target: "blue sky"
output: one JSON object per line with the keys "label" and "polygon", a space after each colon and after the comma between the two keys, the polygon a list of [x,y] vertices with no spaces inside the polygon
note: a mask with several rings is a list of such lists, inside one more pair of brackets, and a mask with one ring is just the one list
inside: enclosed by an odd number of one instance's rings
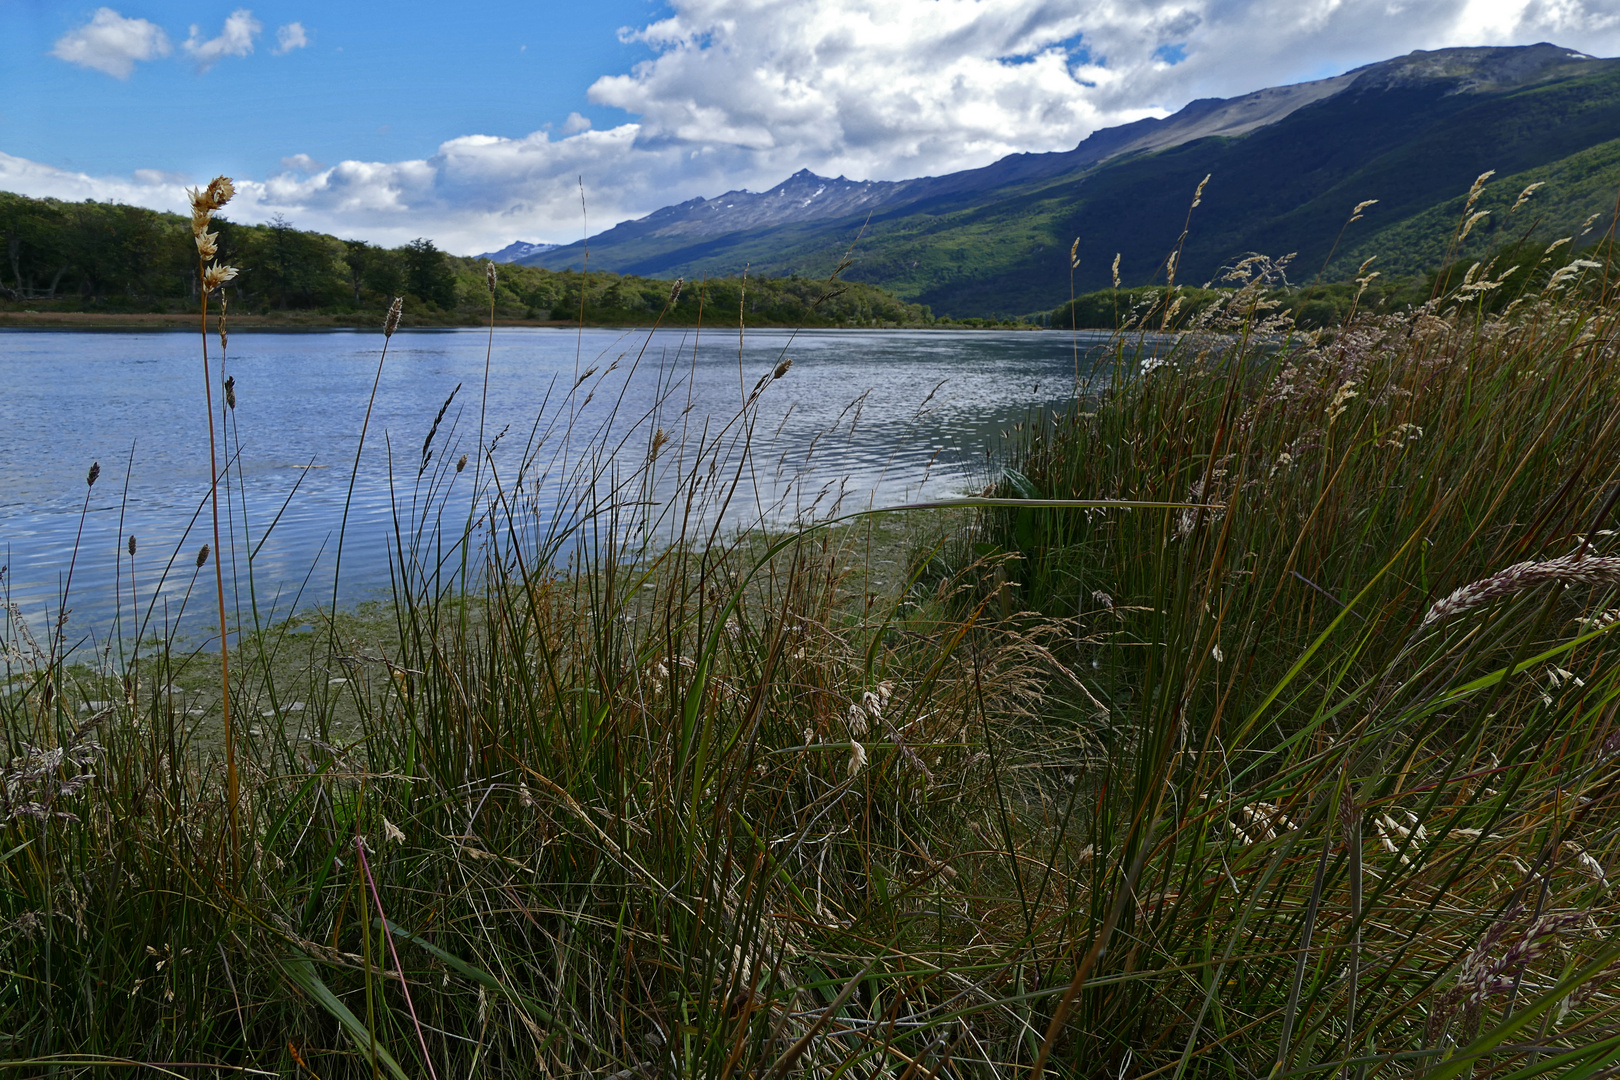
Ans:
{"label": "blue sky", "polygon": [[[620,42],[617,28],[650,22],[663,8],[647,0],[454,5],[430,4],[360,2],[112,3],[122,17],[156,24],[172,45],[169,56],[136,63],[128,80],[51,56],[54,43],[91,20],[100,5],[0,0],[0,150],[74,171],[123,174],[154,167],[196,175],[218,170],[262,177],[279,169],[281,158],[304,153],[316,161],[391,160],[426,156],[445,140],[468,134],[523,136],[549,123],[559,130],[572,112],[603,126],[627,119],[623,111],[590,103],[585,92],[600,74],[623,71],[652,55],[646,45]],[[262,26],[249,56],[224,55],[203,73],[182,46],[194,24],[206,39],[218,36],[231,12],[245,7]],[[277,55],[276,29],[295,23],[304,28],[308,44]]]}
{"label": "blue sky", "polygon": [[860,179],[895,179],[979,166],[1012,152],[1066,149],[1097,128],[1170,112],[1196,97],[1223,96],[1324,76],[1419,48],[1551,41],[1601,56],[1620,53],[1620,0],[608,0],[450,5],[300,0],[72,3],[0,0],[0,189],[179,209],[182,185],[226,172],[243,190],[229,213],[244,220],[281,213],[298,225],[391,244],[428,234],[453,251],[478,252],[518,239],[565,241],[579,235],[578,178],[587,186],[592,230],[694,196],[768,187],[800,168]]}

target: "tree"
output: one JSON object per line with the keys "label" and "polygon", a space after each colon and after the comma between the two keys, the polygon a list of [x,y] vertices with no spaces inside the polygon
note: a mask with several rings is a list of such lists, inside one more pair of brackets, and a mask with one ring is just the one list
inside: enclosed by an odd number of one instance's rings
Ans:
{"label": "tree", "polygon": [[356,304],[366,303],[368,293],[373,301],[385,305],[405,290],[405,277],[402,260],[397,252],[375,247],[361,240],[344,241],[346,248],[345,260],[349,269],[349,286]]}
{"label": "tree", "polygon": [[347,289],[337,267],[337,252],[328,238],[321,234],[297,231],[284,216],[276,214],[266,228],[254,230],[250,249],[253,263],[255,291],[280,309],[316,307],[340,298]]}
{"label": "tree", "polygon": [[402,249],[407,290],[419,299],[445,309],[453,309],[456,303],[455,278],[445,254],[426,238],[417,238]]}

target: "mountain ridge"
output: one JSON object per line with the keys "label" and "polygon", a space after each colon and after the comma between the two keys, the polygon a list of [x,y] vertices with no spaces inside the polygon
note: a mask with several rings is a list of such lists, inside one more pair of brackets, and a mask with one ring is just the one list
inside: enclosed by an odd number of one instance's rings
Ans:
{"label": "mountain ridge", "polygon": [[[1094,132],[1069,151],[1012,155],[978,169],[898,181],[857,181],[801,170],[766,192],[733,191],[668,206],[597,234],[588,240],[592,267],[655,276],[733,273],[748,264],[765,273],[827,272],[866,224],[851,277],[892,287],[903,296],[963,315],[1009,314],[1049,307],[1067,288],[1066,252],[1073,235],[1117,230],[1112,223],[1122,215],[1149,222],[1116,242],[1133,280],[1142,282],[1150,248],[1167,255],[1199,176],[1225,173],[1205,201],[1238,176],[1265,187],[1266,198],[1235,190],[1235,203],[1199,214],[1207,233],[1190,241],[1186,269],[1202,278],[1214,275],[1225,257],[1283,242],[1272,254],[1296,249],[1315,258],[1347,213],[1329,223],[1314,206],[1333,191],[1377,176],[1381,193],[1361,192],[1342,209],[1367,197],[1380,199],[1386,211],[1420,213],[1439,202],[1434,179],[1496,166],[1485,151],[1533,150],[1512,160],[1517,173],[1605,141],[1598,136],[1620,131],[1620,64],[1548,43],[1518,47],[1471,47],[1412,53],[1311,82],[1266,88],[1230,99],[1199,99],[1173,114]],[[572,243],[520,259],[553,270],[582,265],[584,245]],[[1447,124],[1477,137],[1442,162],[1422,160],[1423,143],[1457,143]],[[1582,86],[1559,113],[1536,93]],[[985,252],[987,230],[1001,234],[1004,252]],[[1097,288],[1103,267],[1090,262],[1081,277]],[[1392,181],[1386,165],[1401,160],[1409,173]],[[1279,222],[1300,231],[1297,244],[1280,236]],[[1129,179],[1135,198],[1123,200],[1119,185]]]}

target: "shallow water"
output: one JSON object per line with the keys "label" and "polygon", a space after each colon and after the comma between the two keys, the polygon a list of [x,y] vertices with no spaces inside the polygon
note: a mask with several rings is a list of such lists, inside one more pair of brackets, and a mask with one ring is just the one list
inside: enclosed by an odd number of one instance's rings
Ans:
{"label": "shallow water", "polygon": [[[594,462],[598,478],[574,491],[602,494],[644,465],[654,430],[666,429],[653,478],[620,491],[662,506],[698,472],[703,492],[737,482],[724,523],[787,522],[870,506],[953,495],[984,483],[988,460],[1011,425],[1071,400],[1076,381],[1112,370],[1095,335],[1071,336],[1053,332],[849,331],[750,331],[740,344],[734,332],[509,329],[497,331],[489,358],[484,467],[546,527],[565,479]],[[118,610],[147,612],[149,633],[190,609],[187,621],[212,625],[212,568],[194,577],[196,550],[211,538],[201,358],[195,334],[0,331],[0,536],[3,588],[42,644],[65,606],[64,641],[94,647],[113,631]],[[330,601],[339,525],[383,338],[375,332],[235,335],[225,367],[235,379],[237,407],[227,412],[232,494],[220,528],[240,582],[233,601],[246,608],[250,549],[253,589],[264,617]],[[482,331],[399,332],[389,346],[355,482],[342,551],[341,604],[387,596],[395,515],[406,531],[443,513],[453,537],[471,506],[488,336]],[[738,407],[783,358],[794,362],[785,377],[764,386],[751,413],[750,455],[742,456]],[[441,407],[458,384],[420,476],[423,444]],[[84,479],[92,461],[101,464],[101,479],[89,490]],[[462,453],[474,459],[460,476],[452,469]]]}

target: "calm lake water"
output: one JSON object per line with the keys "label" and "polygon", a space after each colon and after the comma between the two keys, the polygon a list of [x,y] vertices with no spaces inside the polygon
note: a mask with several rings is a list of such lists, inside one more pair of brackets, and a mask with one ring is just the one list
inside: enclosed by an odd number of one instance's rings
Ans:
{"label": "calm lake water", "polygon": [[[666,430],[654,478],[618,492],[656,505],[693,480],[708,493],[739,477],[724,521],[782,523],[875,505],[954,495],[982,485],[1002,432],[1037,411],[1070,401],[1078,367],[1069,335],[1049,332],[750,331],[740,343],[735,332],[510,329],[497,331],[489,361],[485,443],[503,490],[548,520],[571,476],[572,496],[602,495],[644,465],[655,430]],[[0,588],[42,643],[65,606],[67,643],[95,648],[111,632],[119,606],[149,611],[153,630],[190,609],[187,622],[212,626],[211,568],[192,584],[196,552],[211,536],[201,360],[195,334],[0,331]],[[331,599],[338,528],[383,338],[378,332],[234,335],[226,364],[238,401],[229,418],[232,483],[226,549],[246,588],[247,553],[262,614],[282,614]],[[359,467],[343,546],[340,603],[388,596],[395,517],[407,531],[444,514],[453,538],[471,507],[487,341],[485,331],[399,332],[390,343]],[[757,383],[786,358],[792,370],[763,389],[752,410],[748,455],[736,414]],[[1080,375],[1089,378],[1101,338],[1080,341]],[[423,443],[458,384],[433,438],[424,472]],[[95,461],[102,471],[86,502],[86,472]],[[463,453],[474,459],[459,476],[453,466]],[[139,541],[133,561],[125,548],[131,534]]]}

